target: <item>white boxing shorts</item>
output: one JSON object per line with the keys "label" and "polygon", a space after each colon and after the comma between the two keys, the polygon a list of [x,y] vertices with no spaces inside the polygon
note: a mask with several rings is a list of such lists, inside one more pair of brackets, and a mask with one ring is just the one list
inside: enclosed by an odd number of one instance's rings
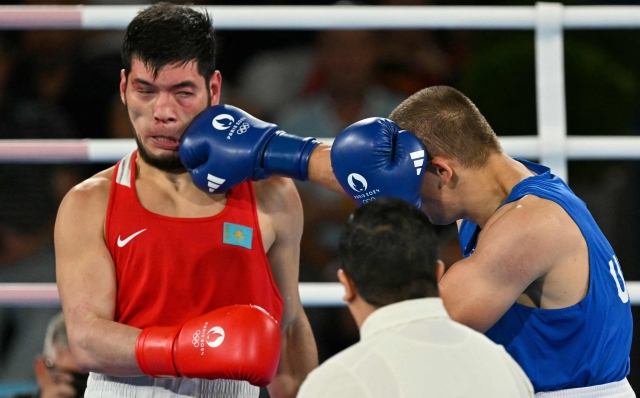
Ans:
{"label": "white boxing shorts", "polygon": [[186,398],[190,397],[217,398],[257,398],[259,394],[259,388],[245,381],[228,380],[222,379],[212,380],[183,378],[154,378],[149,376],[135,377],[119,377],[109,376],[97,373],[90,373],[84,398]]}
{"label": "white boxing shorts", "polygon": [[635,398],[636,396],[627,379],[626,378],[620,381],[600,385],[580,388],[576,388],[550,392],[542,392],[535,394],[535,398],[617,398]]}

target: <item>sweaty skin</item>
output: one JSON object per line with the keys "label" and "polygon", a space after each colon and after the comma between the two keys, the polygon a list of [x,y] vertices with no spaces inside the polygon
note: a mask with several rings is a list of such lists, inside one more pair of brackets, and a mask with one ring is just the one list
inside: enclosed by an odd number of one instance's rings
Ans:
{"label": "sweaty skin", "polygon": [[[525,166],[502,153],[495,153],[481,168],[465,168],[455,160],[440,156],[434,157],[426,170],[421,191],[423,210],[434,224],[447,224],[464,219],[477,223],[482,229],[473,255],[452,265],[439,283],[440,295],[452,319],[483,333],[494,325],[515,302],[531,307],[549,309],[565,308],[577,303],[587,295],[589,276],[588,250],[585,240],[576,224],[560,206],[548,200],[529,195],[507,205],[500,207],[516,184],[533,174]],[[343,192],[333,174],[329,157],[330,145],[318,146],[311,156],[309,167],[309,180],[335,192]]]}
{"label": "sweaty skin", "polygon": [[[136,342],[141,329],[114,322],[117,283],[114,263],[105,243],[105,219],[114,166],[82,182],[68,193],[61,204],[55,226],[55,238],[58,285],[73,354],[82,369],[117,376],[138,376],[143,374],[137,364],[135,353]],[[273,397],[293,397],[309,371],[317,366],[317,354],[311,330],[299,298],[298,284],[299,247],[303,223],[300,200],[294,185],[289,179],[272,178],[255,183],[259,227],[274,279],[284,300],[282,322],[282,349],[277,375],[268,388]],[[206,107],[218,103],[221,83],[220,72],[213,73],[208,88],[193,61],[184,65],[169,65],[161,69],[156,78],[138,59],[134,59],[128,78],[121,72],[121,97],[127,105],[131,121],[140,142],[152,156],[177,157],[177,142],[192,119]],[[212,216],[221,212],[226,204],[226,194],[208,194],[197,189],[185,169],[168,172],[157,169],[138,156],[136,162],[136,189],[141,205],[151,212],[171,217],[191,218]]]}

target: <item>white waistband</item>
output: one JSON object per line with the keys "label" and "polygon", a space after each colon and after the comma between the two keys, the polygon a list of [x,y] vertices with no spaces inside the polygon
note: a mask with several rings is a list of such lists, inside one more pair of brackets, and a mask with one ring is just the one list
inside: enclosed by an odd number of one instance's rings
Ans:
{"label": "white waistband", "polygon": [[257,398],[259,394],[259,388],[245,381],[240,381],[220,379],[213,380],[182,378],[154,378],[149,376],[135,377],[117,377],[94,373],[90,373],[84,398],[185,398],[189,397],[218,398]]}
{"label": "white waistband", "polygon": [[580,388],[576,388],[550,392],[540,392],[535,395],[536,398],[557,398],[555,397],[569,398],[635,398],[636,396],[627,379],[626,378],[620,381],[600,385]]}

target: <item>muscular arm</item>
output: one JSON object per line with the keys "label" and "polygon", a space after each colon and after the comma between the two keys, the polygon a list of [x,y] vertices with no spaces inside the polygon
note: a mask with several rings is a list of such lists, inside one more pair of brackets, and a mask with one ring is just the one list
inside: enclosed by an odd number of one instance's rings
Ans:
{"label": "muscular arm", "polygon": [[275,240],[267,252],[274,278],[283,299],[283,314],[281,327],[282,335],[282,345],[280,361],[275,380],[267,387],[272,397],[294,397],[307,374],[318,365],[317,350],[311,329],[300,300],[298,288],[299,262],[299,252],[303,223],[302,208],[298,194],[291,180],[278,177],[256,183],[259,211],[264,214],[275,234]]}
{"label": "muscular arm", "polygon": [[575,253],[577,245],[576,226],[571,229],[567,227],[568,215],[561,210],[554,209],[555,204],[533,197],[523,199],[509,208],[502,208],[485,227],[480,236],[475,251],[471,256],[452,265],[439,282],[440,295],[452,319],[471,327],[477,331],[484,332],[494,325],[535,281],[543,281],[550,271]]}
{"label": "muscular arm", "polygon": [[344,194],[345,193],[333,173],[330,155],[331,145],[321,144],[315,148],[310,157],[308,171],[308,177],[310,181],[337,193]]}
{"label": "muscular arm", "polygon": [[56,268],[57,282],[68,332],[70,346],[75,359],[80,367],[85,370],[120,376],[142,375],[135,358],[135,345],[140,330],[113,321],[116,301],[116,282],[115,267],[104,240],[104,222],[108,200],[109,180],[103,177],[94,177],[71,190],[61,203],[56,220],[55,233]]}

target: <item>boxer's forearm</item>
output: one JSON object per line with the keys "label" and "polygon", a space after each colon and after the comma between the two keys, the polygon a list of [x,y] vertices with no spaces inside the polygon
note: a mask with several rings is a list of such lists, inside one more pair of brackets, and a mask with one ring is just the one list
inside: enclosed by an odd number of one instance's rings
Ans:
{"label": "boxer's forearm", "polygon": [[310,325],[305,315],[298,317],[289,325],[282,330],[282,343],[281,356],[278,371],[274,380],[268,387],[270,395],[275,398],[282,398],[295,397],[302,383],[309,373],[318,366],[318,357],[316,345]]}
{"label": "boxer's forearm", "polygon": [[90,316],[80,324],[71,326],[70,330],[69,339],[72,352],[77,363],[83,370],[115,376],[139,376],[143,375],[137,363],[135,353],[136,342],[141,330],[133,327],[96,317]]}
{"label": "boxer's forearm", "polygon": [[346,194],[335,177],[332,170],[330,154],[331,146],[325,144],[321,144],[315,148],[310,157],[308,171],[308,179],[312,182],[332,191],[342,194]]}

